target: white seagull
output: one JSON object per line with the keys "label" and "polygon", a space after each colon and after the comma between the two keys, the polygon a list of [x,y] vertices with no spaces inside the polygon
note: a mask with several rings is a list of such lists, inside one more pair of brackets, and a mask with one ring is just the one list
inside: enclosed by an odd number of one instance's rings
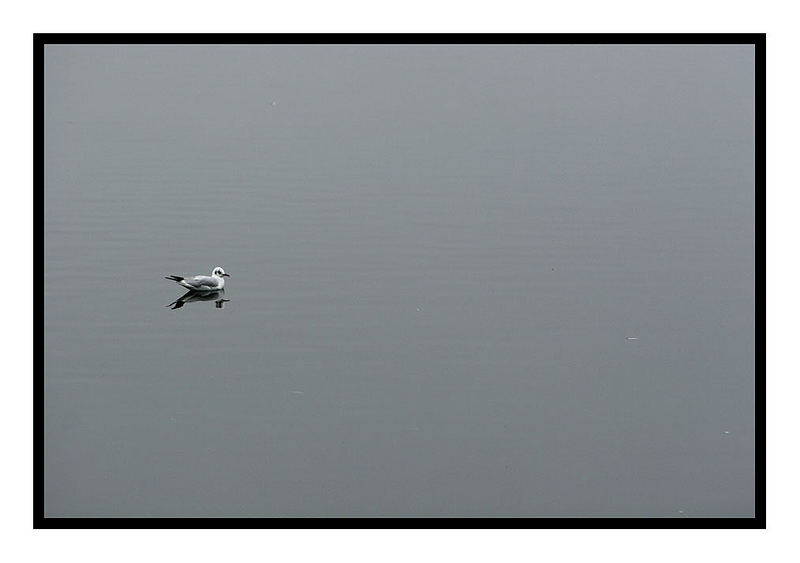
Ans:
{"label": "white seagull", "polygon": [[215,267],[212,271],[211,276],[199,275],[188,277],[184,277],[171,275],[164,278],[169,279],[190,290],[199,292],[216,291],[223,289],[225,282],[224,277],[231,277],[220,267]]}

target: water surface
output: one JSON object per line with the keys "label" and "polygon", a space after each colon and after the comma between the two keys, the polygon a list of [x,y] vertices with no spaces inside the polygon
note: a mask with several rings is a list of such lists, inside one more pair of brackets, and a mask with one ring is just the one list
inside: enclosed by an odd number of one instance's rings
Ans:
{"label": "water surface", "polygon": [[[486,516],[753,517],[754,507],[754,54],[753,46],[377,46],[120,46],[45,46],[45,516]],[[168,308],[184,291],[163,276],[208,273],[218,264],[230,273],[222,306],[211,299]]]}

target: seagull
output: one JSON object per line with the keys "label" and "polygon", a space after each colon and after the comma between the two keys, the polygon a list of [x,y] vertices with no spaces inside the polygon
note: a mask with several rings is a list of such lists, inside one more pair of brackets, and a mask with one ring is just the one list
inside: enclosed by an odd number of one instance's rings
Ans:
{"label": "seagull", "polygon": [[225,282],[224,277],[231,277],[220,267],[215,267],[212,271],[211,276],[199,275],[188,277],[184,277],[173,275],[167,276],[164,278],[173,281],[190,290],[200,292],[215,291],[223,289]]}

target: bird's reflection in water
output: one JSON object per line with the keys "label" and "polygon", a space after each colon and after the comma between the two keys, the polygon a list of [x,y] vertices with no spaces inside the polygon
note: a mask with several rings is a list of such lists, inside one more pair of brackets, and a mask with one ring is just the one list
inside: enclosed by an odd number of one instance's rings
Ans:
{"label": "bird's reflection in water", "polygon": [[216,308],[221,309],[223,308],[225,302],[231,301],[228,299],[224,299],[225,291],[223,290],[207,292],[199,292],[191,290],[186,293],[173,302],[166,306],[174,310],[182,307],[188,303],[206,302],[213,301]]}

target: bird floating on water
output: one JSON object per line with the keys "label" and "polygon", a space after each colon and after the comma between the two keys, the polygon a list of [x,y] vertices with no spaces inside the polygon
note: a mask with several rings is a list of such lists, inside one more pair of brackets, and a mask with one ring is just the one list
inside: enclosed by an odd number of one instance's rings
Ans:
{"label": "bird floating on water", "polygon": [[199,275],[188,277],[184,277],[173,275],[167,276],[164,278],[173,281],[190,290],[199,292],[216,291],[223,289],[225,284],[224,277],[231,277],[220,267],[215,267],[212,271],[211,276]]}

